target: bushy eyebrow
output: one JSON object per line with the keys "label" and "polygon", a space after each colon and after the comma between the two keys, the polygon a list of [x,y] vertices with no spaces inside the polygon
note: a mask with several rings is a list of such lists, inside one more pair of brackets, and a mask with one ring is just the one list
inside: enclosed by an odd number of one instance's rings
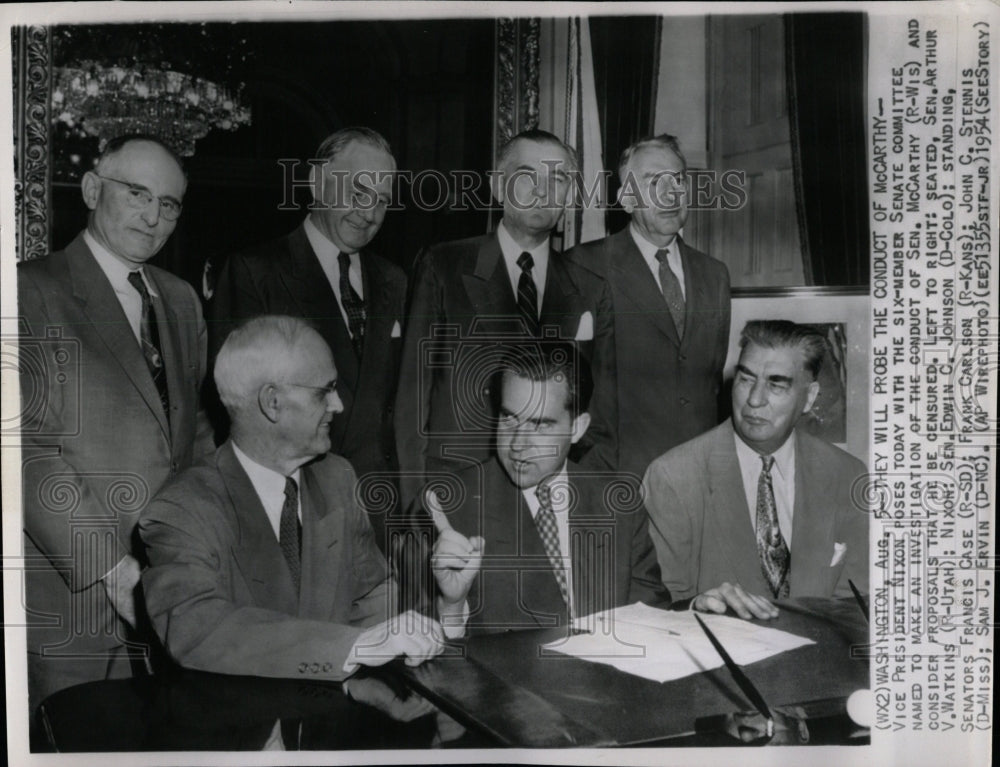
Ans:
{"label": "bushy eyebrow", "polygon": [[[793,383],[793,378],[788,376],[777,374],[772,374],[767,377],[767,381],[774,383],[784,383],[789,385]],[[758,376],[743,365],[739,363],[736,368],[737,372],[752,378],[756,379]]]}

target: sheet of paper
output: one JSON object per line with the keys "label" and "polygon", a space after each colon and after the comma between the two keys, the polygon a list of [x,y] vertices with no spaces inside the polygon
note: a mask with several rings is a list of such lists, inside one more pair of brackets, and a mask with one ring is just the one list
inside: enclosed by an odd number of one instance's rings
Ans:
{"label": "sheet of paper", "polygon": [[[579,618],[574,621],[574,628],[587,632],[570,636],[545,645],[545,649],[573,656],[588,661],[608,664],[622,671],[659,682],[664,682],[721,666],[723,662],[690,611],[671,612],[637,604]],[[807,638],[730,617],[699,613],[702,619],[738,664],[745,665],[814,642]]]}

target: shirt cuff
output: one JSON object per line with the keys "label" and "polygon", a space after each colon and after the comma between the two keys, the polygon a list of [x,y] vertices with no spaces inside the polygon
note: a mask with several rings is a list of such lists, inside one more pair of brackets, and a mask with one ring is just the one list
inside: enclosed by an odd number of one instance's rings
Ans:
{"label": "shirt cuff", "polygon": [[467,622],[469,617],[469,608],[468,601],[464,600],[462,604],[460,612],[446,611],[442,609],[442,601],[439,597],[437,603],[440,622],[444,634],[447,639],[458,639],[464,637]]}

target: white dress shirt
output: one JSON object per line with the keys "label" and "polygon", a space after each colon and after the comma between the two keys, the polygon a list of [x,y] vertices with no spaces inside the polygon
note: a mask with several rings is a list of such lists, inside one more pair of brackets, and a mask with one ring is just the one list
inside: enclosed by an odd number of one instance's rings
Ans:
{"label": "white dress shirt", "polygon": [[497,227],[497,236],[507,270],[514,296],[518,296],[518,286],[523,271],[517,262],[522,252],[529,252],[533,259],[532,277],[536,286],[538,303],[537,312],[540,317],[546,280],[550,249],[550,239],[546,238],[542,243],[530,250],[526,250],[517,244],[506,228],[502,219]]}
{"label": "white dress shirt", "polygon": [[[280,543],[280,519],[285,500],[286,477],[279,473],[256,462],[239,449],[234,440],[232,445],[235,456],[247,474],[264,509],[276,538]],[[290,477],[299,486],[297,515],[301,524],[301,495],[300,472],[298,468]]]}
{"label": "white dress shirt", "polygon": [[[656,260],[655,256],[660,247],[650,242],[640,234],[634,225],[630,224],[629,231],[632,238],[647,264],[662,294],[663,288],[660,279],[660,263]],[[682,260],[676,235],[667,247],[667,264],[678,280],[682,294],[686,300],[686,290]]]}
{"label": "white dress shirt", "polygon": [[[772,454],[774,461],[771,471],[772,486],[778,517],[779,528],[790,552],[792,538],[795,491],[795,440],[793,432],[781,447]],[[756,532],[756,511],[758,482],[763,467],[761,456],[744,442],[738,435],[734,434],[735,444],[752,525]]]}
{"label": "white dress shirt", "polygon": [[[350,335],[350,324],[348,316],[343,304],[340,286],[339,248],[323,234],[319,230],[310,218],[306,218],[304,225],[304,231],[332,288],[345,325]],[[351,253],[349,257],[350,263],[348,273],[349,282],[360,298],[364,299],[363,281],[359,253]]]}
{"label": "white dress shirt", "polygon": [[85,230],[83,235],[84,240],[112,287],[137,340],[141,345],[141,334],[142,300],[139,293],[127,279],[132,271],[138,271],[151,297],[158,297],[158,294],[140,266],[132,270],[121,260],[113,255],[97,241],[89,231]]}

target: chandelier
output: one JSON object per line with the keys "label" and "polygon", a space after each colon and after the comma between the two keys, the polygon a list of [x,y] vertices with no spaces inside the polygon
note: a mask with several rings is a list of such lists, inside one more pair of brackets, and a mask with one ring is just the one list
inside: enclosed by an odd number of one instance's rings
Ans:
{"label": "chandelier", "polygon": [[154,135],[162,139],[182,156],[193,156],[196,142],[213,129],[232,131],[251,123],[250,109],[241,103],[239,92],[218,84],[175,71],[143,65],[129,66],[109,66],[93,61],[83,61],[73,65],[54,68],[52,99],[53,122],[63,124],[78,134],[98,137],[101,150],[108,140],[119,135],[138,133]]}

